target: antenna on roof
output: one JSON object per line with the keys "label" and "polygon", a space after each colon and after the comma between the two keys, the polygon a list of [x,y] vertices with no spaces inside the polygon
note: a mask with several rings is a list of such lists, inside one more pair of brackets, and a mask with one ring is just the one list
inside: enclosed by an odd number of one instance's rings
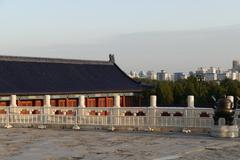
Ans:
{"label": "antenna on roof", "polygon": [[109,62],[114,63],[115,63],[115,59],[114,54],[109,54]]}

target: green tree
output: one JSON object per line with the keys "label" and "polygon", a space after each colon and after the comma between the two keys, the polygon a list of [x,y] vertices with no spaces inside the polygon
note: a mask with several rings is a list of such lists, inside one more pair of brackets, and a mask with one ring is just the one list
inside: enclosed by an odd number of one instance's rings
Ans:
{"label": "green tree", "polygon": [[142,83],[144,83],[148,84],[152,86],[152,89],[147,90],[142,93],[144,98],[143,102],[147,103],[148,106],[149,104],[149,96],[153,94],[157,95],[158,97],[158,104],[159,106],[164,105],[176,105],[185,106],[186,102],[186,99],[188,95],[194,95],[195,97],[195,102],[196,106],[209,106],[209,100],[211,96],[216,96],[214,97],[219,98],[225,95],[229,95],[236,96],[240,97],[240,82],[228,79],[226,79],[220,82],[216,81],[210,81],[208,82],[200,81],[195,77],[189,77],[189,78],[185,80],[181,80],[174,82],[165,81],[149,80],[141,80]]}
{"label": "green tree", "polygon": [[221,84],[225,89],[226,95],[239,96],[240,94],[240,84],[239,82],[235,80],[225,79],[225,80],[221,82]]}
{"label": "green tree", "polygon": [[184,94],[184,90],[183,83],[179,81],[177,82],[175,82],[173,91],[174,103],[176,105],[186,105],[186,96]]}
{"label": "green tree", "polygon": [[173,105],[174,100],[173,95],[173,91],[171,85],[171,83],[169,82],[160,82],[157,90],[158,91],[157,94],[158,98],[159,97],[158,101],[159,99],[159,104],[164,105]]}

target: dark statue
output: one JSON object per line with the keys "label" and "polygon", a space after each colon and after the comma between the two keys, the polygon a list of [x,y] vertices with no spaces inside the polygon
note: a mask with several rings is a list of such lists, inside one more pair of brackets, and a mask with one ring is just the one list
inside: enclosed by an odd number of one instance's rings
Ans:
{"label": "dark statue", "polygon": [[114,63],[115,63],[115,59],[114,54],[109,54],[109,62]]}
{"label": "dark statue", "polygon": [[218,122],[219,118],[224,118],[226,123],[226,125],[233,125],[234,117],[235,112],[239,105],[240,99],[237,97],[235,101],[237,102],[235,104],[225,96],[223,98],[216,100],[215,97],[212,96],[212,106],[214,109],[214,115],[213,117],[214,121],[214,125],[218,125]]}

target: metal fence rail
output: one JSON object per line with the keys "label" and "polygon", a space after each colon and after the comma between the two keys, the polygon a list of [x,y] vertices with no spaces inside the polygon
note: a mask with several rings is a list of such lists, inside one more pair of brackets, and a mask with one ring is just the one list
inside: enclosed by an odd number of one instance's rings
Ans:
{"label": "metal fence rail", "polygon": [[[77,107],[39,107],[19,106],[15,107],[7,106],[5,107],[0,107],[0,124],[8,126],[11,125],[23,124],[36,125],[59,125],[98,126],[121,127],[129,127],[152,128],[174,127],[177,128],[210,128],[213,124],[213,110],[209,108],[194,108],[192,109],[184,107],[180,108],[168,107],[89,107],[85,108]],[[240,125],[240,120],[238,117],[240,112],[238,109],[235,116],[235,123]]]}

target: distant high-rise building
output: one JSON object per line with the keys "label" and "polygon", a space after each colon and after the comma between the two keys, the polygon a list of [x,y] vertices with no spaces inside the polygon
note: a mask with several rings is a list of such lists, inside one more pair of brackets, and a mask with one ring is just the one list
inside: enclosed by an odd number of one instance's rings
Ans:
{"label": "distant high-rise building", "polygon": [[210,67],[207,71],[207,73],[214,73],[215,74],[217,70],[216,69],[215,67]]}
{"label": "distant high-rise building", "polygon": [[238,80],[238,72],[232,72],[230,78],[233,80]]}
{"label": "distant high-rise building", "polygon": [[148,71],[147,74],[147,78],[152,80],[156,80],[157,78],[157,74],[153,71]]}
{"label": "distant high-rise building", "polygon": [[167,73],[165,70],[161,70],[161,71],[157,73],[157,79],[161,81],[167,81],[171,80],[171,74]]}
{"label": "distant high-rise building", "polygon": [[208,70],[202,67],[201,67],[197,69],[196,74],[197,75],[202,75],[203,76],[207,71]]}
{"label": "distant high-rise building", "polygon": [[146,78],[147,77],[145,72],[144,71],[140,71],[138,75],[140,79],[141,78]]}
{"label": "distant high-rise building", "polygon": [[187,75],[185,73],[181,72],[176,72],[178,73],[174,73],[173,78],[174,76],[174,81],[185,79],[187,79]]}
{"label": "distant high-rise building", "polygon": [[204,74],[205,81],[213,81],[217,80],[217,74],[215,73],[205,73],[205,76]]}
{"label": "distant high-rise building", "polygon": [[217,80],[217,69],[214,67],[210,67],[204,75],[204,77],[206,81],[210,81]]}
{"label": "distant high-rise building", "polygon": [[128,77],[134,78],[138,78],[138,74],[134,71],[130,71],[128,75],[130,76]]}
{"label": "distant high-rise building", "polygon": [[222,72],[220,68],[218,67],[216,71],[217,74],[221,74]]}
{"label": "distant high-rise building", "polygon": [[234,71],[240,71],[240,65],[238,60],[233,60],[232,69]]}
{"label": "distant high-rise building", "polygon": [[202,67],[201,67],[199,68],[198,68],[195,74],[196,77],[201,78],[201,80],[204,80],[205,79],[205,75],[207,71],[208,70]]}

